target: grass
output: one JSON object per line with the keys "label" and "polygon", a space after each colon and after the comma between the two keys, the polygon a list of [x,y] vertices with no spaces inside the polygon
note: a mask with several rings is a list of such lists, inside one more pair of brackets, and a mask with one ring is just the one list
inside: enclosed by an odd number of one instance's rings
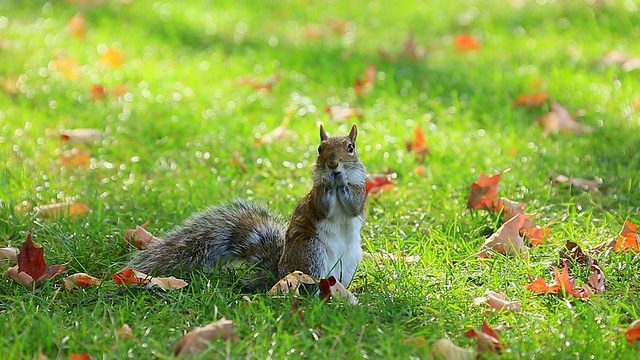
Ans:
{"label": "grass", "polygon": [[[548,280],[564,241],[573,240],[586,249],[616,237],[626,219],[640,224],[640,180],[639,115],[629,110],[640,96],[639,74],[597,62],[610,49],[640,55],[638,7],[625,1],[591,5],[584,1],[512,2],[438,1],[415,5],[413,1],[377,2],[313,2],[191,1],[187,2],[113,1],[77,5],[58,2],[0,0],[0,114],[0,157],[6,162],[0,174],[0,246],[19,246],[31,230],[49,265],[70,261],[67,273],[84,272],[105,278],[120,270],[133,251],[122,241],[125,229],[151,220],[148,230],[160,235],[198,209],[237,196],[267,203],[275,210],[288,215],[310,186],[320,121],[331,134],[346,133],[352,122],[336,123],[324,112],[324,106],[346,104],[365,110],[359,124],[359,156],[371,174],[391,168],[398,173],[396,188],[369,199],[363,246],[369,252],[404,250],[420,257],[419,263],[364,261],[351,288],[363,305],[324,304],[314,296],[302,299],[303,323],[291,311],[291,299],[276,299],[264,294],[249,295],[256,303],[247,302],[230,275],[181,274],[191,283],[186,289],[159,294],[131,290],[118,296],[113,282],[75,292],[66,291],[55,278],[33,293],[4,276],[0,277],[0,316],[3,358],[68,358],[71,353],[87,353],[96,358],[170,358],[177,342],[188,331],[224,317],[234,321],[241,343],[214,342],[203,358],[226,356],[233,358],[427,358],[432,342],[446,336],[461,346],[476,347],[462,333],[483,323],[507,324],[505,358],[639,358],[640,348],[628,344],[621,331],[639,317],[640,258],[632,253],[596,254],[607,280],[607,292],[582,301],[532,295],[524,286],[540,274]],[[545,245],[533,247],[528,261],[499,256],[482,262],[475,255],[482,242],[501,225],[496,215],[464,210],[469,187],[481,171],[492,175],[510,167],[500,183],[501,195],[527,203],[527,212],[544,214],[535,220],[552,231]],[[595,127],[594,133],[544,135],[534,121],[547,111],[551,99],[574,111],[585,109],[579,122]],[[104,129],[104,141],[84,148],[92,154],[89,167],[60,165],[59,157],[75,147],[59,140],[59,131],[76,128]],[[84,218],[47,221],[18,209],[68,200],[84,201],[93,210]],[[523,302],[523,312],[491,314],[470,303],[488,288]],[[377,56],[380,48],[396,53],[410,30],[429,53],[423,61],[388,61]],[[545,84],[550,100],[541,108],[515,108],[511,102],[538,78]],[[413,172],[418,162],[404,145],[419,125],[432,149],[423,174]],[[606,189],[595,193],[551,185],[548,177],[558,174],[602,180]],[[299,138],[256,147],[255,140],[279,125],[286,116]],[[378,74],[372,94],[358,98],[351,85],[373,63]],[[50,62],[61,56],[77,61],[80,73],[77,80],[66,79]],[[482,41],[479,51],[459,52],[451,45],[454,37],[467,32]],[[126,56],[120,68],[100,66],[99,49],[117,48]],[[87,94],[94,83],[111,90],[124,83],[127,94],[92,100]],[[86,17],[88,30],[83,40],[69,34],[67,20],[79,13]],[[269,93],[238,84],[245,76],[261,81],[277,74],[279,78]],[[346,34],[334,30],[329,19],[348,19]],[[131,338],[121,339],[115,334],[126,323],[134,327]],[[327,35],[312,39],[306,34],[311,27]],[[415,338],[426,340],[422,348],[403,342]],[[587,281],[587,270],[575,272],[579,283]],[[246,173],[234,161],[234,153],[247,167]]]}

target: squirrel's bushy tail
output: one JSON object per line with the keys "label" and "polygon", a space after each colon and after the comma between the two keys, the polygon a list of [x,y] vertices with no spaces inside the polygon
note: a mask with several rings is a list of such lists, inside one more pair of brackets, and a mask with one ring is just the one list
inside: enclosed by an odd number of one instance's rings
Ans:
{"label": "squirrel's bushy tail", "polygon": [[278,262],[282,254],[286,227],[286,223],[281,217],[270,212],[263,206],[238,199],[226,204],[210,207],[201,212],[194,214],[183,223],[166,234],[163,241],[155,244],[146,250],[135,253],[128,266],[151,275],[172,274],[179,270],[201,270],[212,273],[218,267],[240,262],[249,269],[240,281],[249,291],[272,286],[278,279]]}

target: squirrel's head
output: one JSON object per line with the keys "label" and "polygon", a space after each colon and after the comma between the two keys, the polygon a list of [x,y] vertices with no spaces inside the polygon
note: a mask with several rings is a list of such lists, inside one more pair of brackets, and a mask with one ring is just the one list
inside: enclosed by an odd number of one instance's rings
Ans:
{"label": "squirrel's head", "polygon": [[322,124],[320,127],[320,138],[321,142],[318,148],[318,165],[322,165],[326,166],[326,169],[332,171],[340,171],[339,166],[344,163],[357,162],[356,148],[357,128],[354,124],[350,132],[347,136],[333,136],[329,137],[326,133]]}

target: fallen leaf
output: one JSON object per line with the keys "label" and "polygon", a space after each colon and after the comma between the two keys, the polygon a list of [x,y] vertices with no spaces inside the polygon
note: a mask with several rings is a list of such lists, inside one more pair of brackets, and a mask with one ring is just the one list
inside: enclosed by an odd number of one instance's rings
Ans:
{"label": "fallen leaf", "polygon": [[69,32],[75,37],[80,39],[84,39],[86,35],[87,27],[87,20],[85,16],[81,14],[78,14],[69,19],[67,28]]}
{"label": "fallen leaf", "polygon": [[640,57],[632,56],[623,52],[617,51],[610,51],[603,56],[600,61],[605,65],[618,65],[622,66],[623,70],[629,72],[640,68]]}
{"label": "fallen leaf", "polygon": [[520,94],[513,102],[513,106],[528,107],[536,107],[540,106],[544,104],[547,98],[547,91],[541,91],[533,93],[525,94]]}
{"label": "fallen leaf", "polygon": [[366,189],[367,195],[371,195],[380,193],[384,191],[390,190],[395,184],[392,180],[398,175],[395,173],[387,173],[385,174],[367,174],[366,178],[367,180],[366,185]]}
{"label": "fallen leaf", "polygon": [[101,279],[94,277],[85,273],[78,273],[68,276],[63,279],[63,282],[67,290],[73,290],[77,287],[83,288],[94,285],[99,285],[103,282]]}
{"label": "fallen leaf", "polygon": [[74,59],[69,58],[61,56],[54,60],[49,63],[49,69],[60,73],[66,78],[72,80],[76,80],[80,78],[80,72],[78,64]]}
{"label": "fallen leaf", "polygon": [[120,84],[110,90],[110,94],[115,97],[119,97],[127,93],[128,91],[127,85],[125,84]]}
{"label": "fallen leaf", "polygon": [[377,252],[373,253],[369,252],[363,252],[363,258],[379,264],[387,263],[392,262],[390,263],[402,261],[409,264],[414,263],[420,261],[420,255],[407,255],[406,252],[398,251],[397,253],[381,252]]}
{"label": "fallen leaf", "polygon": [[430,154],[432,149],[427,145],[425,135],[421,128],[417,127],[414,134],[414,140],[410,140],[406,141],[407,152],[414,152],[416,155],[416,159],[420,162],[424,161],[425,156]]}
{"label": "fallen leaf", "polygon": [[555,275],[554,283],[548,283],[540,276],[534,281],[527,285],[526,288],[531,291],[565,296],[571,295],[575,297],[582,298],[590,296],[593,292],[593,291],[584,285],[581,287],[576,287],[575,283],[575,279],[569,277],[568,267],[564,266],[563,271],[560,273],[556,267],[551,267]]}
{"label": "fallen leaf", "polygon": [[277,73],[268,77],[262,80],[258,80],[253,77],[243,77],[238,79],[238,84],[245,86],[252,86],[255,90],[267,92],[271,91],[272,87],[276,84],[280,77]]}
{"label": "fallen leaf", "polygon": [[493,329],[484,321],[482,325],[481,332],[474,329],[468,331],[463,334],[466,337],[476,340],[478,347],[478,352],[481,353],[501,353],[503,348],[505,344],[501,342],[498,333]]}
{"label": "fallen leaf", "polygon": [[594,293],[597,294],[604,292],[606,290],[605,279],[603,270],[599,266],[598,261],[592,258],[592,263],[590,266],[592,273],[589,278],[589,284],[593,290]]}
{"label": "fallen leaf", "polygon": [[528,216],[521,214],[517,214],[517,215],[505,223],[493,234],[489,237],[481,247],[478,254],[479,257],[484,258],[489,257],[491,253],[488,249],[491,249],[501,254],[510,255],[526,258],[528,255],[529,248],[523,244],[524,242],[520,234],[520,228]]}
{"label": "fallen leaf", "polygon": [[[139,249],[146,249],[148,248],[164,242],[161,238],[158,238],[143,228],[149,223],[148,221],[141,226],[136,226],[135,230],[131,229],[127,229],[124,236],[126,244],[134,246]],[[133,238],[135,234],[135,241]]]}
{"label": "fallen leaf", "polygon": [[15,281],[33,290],[40,283],[51,278],[56,275],[65,271],[66,264],[48,266],[44,259],[44,248],[36,248],[32,240],[32,233],[29,232],[26,240],[23,244],[17,257],[17,265],[8,269],[7,274]]}
{"label": "fallen leaf", "polygon": [[498,185],[502,176],[507,171],[504,171],[488,178],[482,171],[480,174],[477,181],[472,184],[469,195],[467,199],[467,208],[472,209],[484,209],[493,210],[493,201],[498,193]]}
{"label": "fallen leaf", "polygon": [[418,61],[423,60],[426,56],[426,50],[423,48],[418,46],[415,40],[414,32],[409,32],[407,38],[402,45],[401,56],[410,60],[414,61]]}
{"label": "fallen leaf", "polygon": [[310,276],[300,271],[294,271],[278,281],[269,291],[268,293],[272,295],[278,295],[289,294],[300,295],[300,287],[306,285],[315,285],[316,281]]}
{"label": "fallen leaf", "polygon": [[93,156],[91,151],[76,148],[65,152],[59,156],[59,161],[61,165],[66,167],[73,166],[79,166],[83,168],[89,168],[90,166],[91,159]]}
{"label": "fallen leaf", "polygon": [[61,131],[60,135],[62,140],[71,143],[71,144],[76,143],[86,144],[89,145],[103,140],[103,133],[101,130],[97,129],[83,128],[85,129],[72,129]]}
{"label": "fallen leaf", "polygon": [[209,347],[209,343],[216,340],[230,341],[236,343],[240,341],[238,337],[234,332],[233,326],[233,321],[222,318],[203,327],[198,327],[185,335],[178,343],[173,353],[177,356],[197,355],[203,352]]}
{"label": "fallen leaf", "polygon": [[554,101],[551,106],[551,111],[535,121],[542,127],[544,135],[562,132],[575,133],[580,135],[593,132],[593,128],[576,122],[575,120],[566,108]]}
{"label": "fallen leaf", "polygon": [[275,128],[275,129],[259,138],[255,143],[257,145],[262,145],[269,144],[286,140],[297,141],[298,137],[297,133],[294,132],[281,125]]}
{"label": "fallen leaf", "polygon": [[112,47],[110,47],[100,54],[100,61],[106,66],[112,68],[118,68],[123,64],[124,60],[124,56],[122,52]]}
{"label": "fallen leaf", "polygon": [[588,264],[593,260],[589,256],[585,254],[581,248],[577,243],[570,240],[567,240],[564,248],[560,252],[559,256],[561,265],[564,266],[571,267],[579,264],[584,265]]}
{"label": "fallen leaf", "polygon": [[229,162],[230,165],[238,166],[243,171],[241,172],[247,173],[248,171],[247,167],[246,167],[244,159],[241,155],[240,150],[235,150],[233,154],[233,157]]}
{"label": "fallen leaf", "polygon": [[359,303],[356,297],[341,284],[334,276],[330,276],[329,278],[325,279],[320,279],[318,283],[320,290],[321,298],[327,301],[334,299],[335,301],[342,302],[352,305],[358,305]]}
{"label": "fallen leaf", "polygon": [[157,286],[163,289],[180,289],[188,285],[187,281],[173,277],[152,277],[144,273],[131,269],[126,269],[111,276],[118,285],[129,284],[127,285],[146,284],[146,288],[150,288],[154,286]]}
{"label": "fallen leaf", "polygon": [[626,221],[620,234],[617,239],[613,248],[617,252],[625,252],[632,251],[637,253],[640,252],[640,236],[638,233],[638,226],[634,224],[630,221]]}
{"label": "fallen leaf", "polygon": [[69,360],[91,360],[91,356],[86,353],[70,353],[69,356]]}
{"label": "fallen leaf", "polygon": [[17,263],[17,258],[18,250],[17,248],[9,247],[2,247],[4,248],[0,248],[0,267],[3,267],[7,265],[11,265],[12,266]]}
{"label": "fallen leaf", "polygon": [[292,301],[292,306],[291,310],[293,314],[295,314],[297,318],[301,321],[304,321],[304,313],[300,304],[300,302],[299,298],[295,297],[294,297]]}
{"label": "fallen leaf", "polygon": [[507,311],[518,312],[521,310],[522,305],[520,301],[510,301],[506,299],[506,291],[499,293],[487,289],[485,292],[485,297],[479,297],[474,299],[473,305],[480,305],[484,303],[488,304],[490,308],[497,312]]}
{"label": "fallen leaf", "polygon": [[123,326],[116,331],[116,337],[122,339],[128,339],[132,337],[132,334],[133,330],[131,326],[127,324],[124,324]]}
{"label": "fallen leaf", "polygon": [[325,23],[334,31],[340,34],[343,34],[348,33],[351,27],[348,21],[333,17],[328,17],[325,19]]}
{"label": "fallen leaf", "polygon": [[362,109],[356,108],[352,108],[347,105],[343,106],[328,106],[325,108],[326,112],[330,115],[331,119],[335,121],[342,121],[349,120],[353,118],[359,119],[363,117],[363,113]]}
{"label": "fallen leaf", "polygon": [[448,338],[443,338],[435,341],[431,349],[432,353],[431,359],[456,360],[472,360],[477,358],[477,353],[475,350],[467,348],[463,348],[456,345]]}
{"label": "fallen leaf", "polygon": [[36,215],[44,219],[56,219],[67,215],[70,219],[75,219],[83,216],[89,213],[90,210],[89,206],[84,203],[77,201],[72,202],[58,203],[54,204],[38,206],[34,208]]}
{"label": "fallen leaf", "polygon": [[589,190],[598,191],[600,184],[598,181],[582,179],[583,178],[570,177],[563,175],[558,175],[551,178],[551,181],[557,184],[568,184],[570,188],[580,188],[584,190]]}
{"label": "fallen leaf", "polygon": [[374,87],[376,74],[376,67],[373,65],[371,65],[366,68],[364,75],[364,78],[358,79],[355,81],[353,87],[356,95],[361,96],[366,96],[370,94]]}
{"label": "fallen leaf", "polygon": [[462,52],[467,51],[472,51],[480,49],[480,44],[478,40],[474,37],[468,34],[461,34],[456,36],[453,42],[455,49]]}
{"label": "fallen leaf", "polygon": [[91,88],[89,92],[89,97],[94,101],[105,97],[107,93],[105,88],[102,85],[94,84]]}
{"label": "fallen leaf", "polygon": [[623,332],[626,336],[628,342],[632,345],[633,345],[640,340],[640,319],[639,319],[635,321]]}

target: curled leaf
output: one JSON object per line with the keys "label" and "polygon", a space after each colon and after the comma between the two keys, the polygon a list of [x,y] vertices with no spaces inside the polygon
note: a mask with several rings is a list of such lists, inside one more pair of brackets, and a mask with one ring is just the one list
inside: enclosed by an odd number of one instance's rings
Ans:
{"label": "curled leaf", "polygon": [[522,305],[520,301],[510,301],[506,299],[506,291],[499,293],[487,289],[485,292],[485,297],[474,298],[473,305],[479,305],[485,303],[487,303],[494,311],[499,312],[505,311],[520,312]]}
{"label": "curled leaf", "polygon": [[269,294],[273,295],[292,294],[296,295],[300,295],[300,287],[306,285],[315,285],[316,281],[310,276],[300,271],[294,271],[278,281],[269,291]]}
{"label": "curled leaf", "polygon": [[[151,233],[143,228],[148,222],[141,226],[137,225],[135,230],[131,229],[127,229],[124,236],[126,244],[132,245],[139,249],[146,249],[150,247],[157,246],[165,241],[160,238],[156,237]],[[135,240],[133,239],[135,234]]]}
{"label": "curled leaf", "polygon": [[156,286],[166,290],[169,289],[179,289],[187,286],[189,284],[185,281],[174,277],[152,277],[144,273],[130,269],[126,269],[118,273],[111,276],[118,285],[128,284],[126,285],[146,284],[146,288],[150,288]]}
{"label": "curled leaf", "polygon": [[88,128],[79,128],[77,129],[71,129],[65,130],[60,132],[61,139],[70,143],[75,143],[90,144],[101,141],[103,138],[103,131],[98,129]]}
{"label": "curled leaf", "polygon": [[484,321],[482,325],[481,332],[474,329],[468,331],[463,334],[466,337],[476,340],[478,347],[478,352],[481,353],[501,353],[503,348],[505,344],[501,342],[498,333],[493,329]]}
{"label": "curled leaf", "polygon": [[467,199],[467,208],[476,210],[483,209],[493,210],[494,206],[493,202],[498,193],[498,185],[502,176],[507,171],[505,171],[488,178],[482,171],[480,174],[477,181],[472,184],[469,195]]}
{"label": "curled leaf", "polygon": [[551,106],[551,111],[536,121],[542,128],[545,135],[561,132],[574,133],[580,135],[593,132],[593,128],[576,122],[574,118],[566,108],[554,101]]}
{"label": "curled leaf", "polygon": [[8,247],[2,247],[4,248],[0,248],[0,267],[3,267],[7,265],[14,265],[17,261],[18,248]]}
{"label": "curled leaf", "polygon": [[633,346],[636,342],[640,342],[640,319],[639,319],[635,321],[623,332],[626,336],[628,342]]}
{"label": "curled leaf", "polygon": [[506,222],[493,234],[489,237],[481,247],[478,254],[478,257],[485,258],[490,256],[490,249],[491,249],[501,254],[508,255],[527,257],[529,248],[523,244],[524,242],[520,234],[520,229],[527,217],[522,214],[518,214]]}
{"label": "curled leaf", "polygon": [[356,297],[341,284],[334,276],[330,276],[329,278],[325,279],[320,279],[318,284],[320,288],[321,296],[325,301],[332,299],[340,302],[344,302],[351,305],[358,305],[359,303]]}
{"label": "curled leaf", "polygon": [[238,337],[234,332],[234,326],[233,321],[222,318],[203,327],[199,327],[186,334],[179,342],[176,346],[174,353],[177,356],[196,355],[202,353],[207,349],[210,342],[217,340],[229,341],[237,343],[241,340]]}
{"label": "curled leaf", "polygon": [[90,209],[88,205],[84,203],[77,201],[72,202],[58,203],[54,204],[37,206],[38,207],[33,208],[37,215],[45,219],[54,219],[59,218],[64,216],[68,216],[69,218],[74,219],[81,217],[89,213]]}
{"label": "curled leaf", "polygon": [[454,344],[451,340],[447,338],[443,338],[435,341],[432,347],[432,359],[457,360],[471,360],[476,359],[477,353],[475,350],[467,348],[463,348]]}
{"label": "curled leaf", "polygon": [[84,288],[93,285],[99,285],[103,282],[101,279],[94,277],[85,273],[77,273],[72,275],[71,275],[64,278],[63,281],[65,288],[69,290],[73,290],[77,287]]}

